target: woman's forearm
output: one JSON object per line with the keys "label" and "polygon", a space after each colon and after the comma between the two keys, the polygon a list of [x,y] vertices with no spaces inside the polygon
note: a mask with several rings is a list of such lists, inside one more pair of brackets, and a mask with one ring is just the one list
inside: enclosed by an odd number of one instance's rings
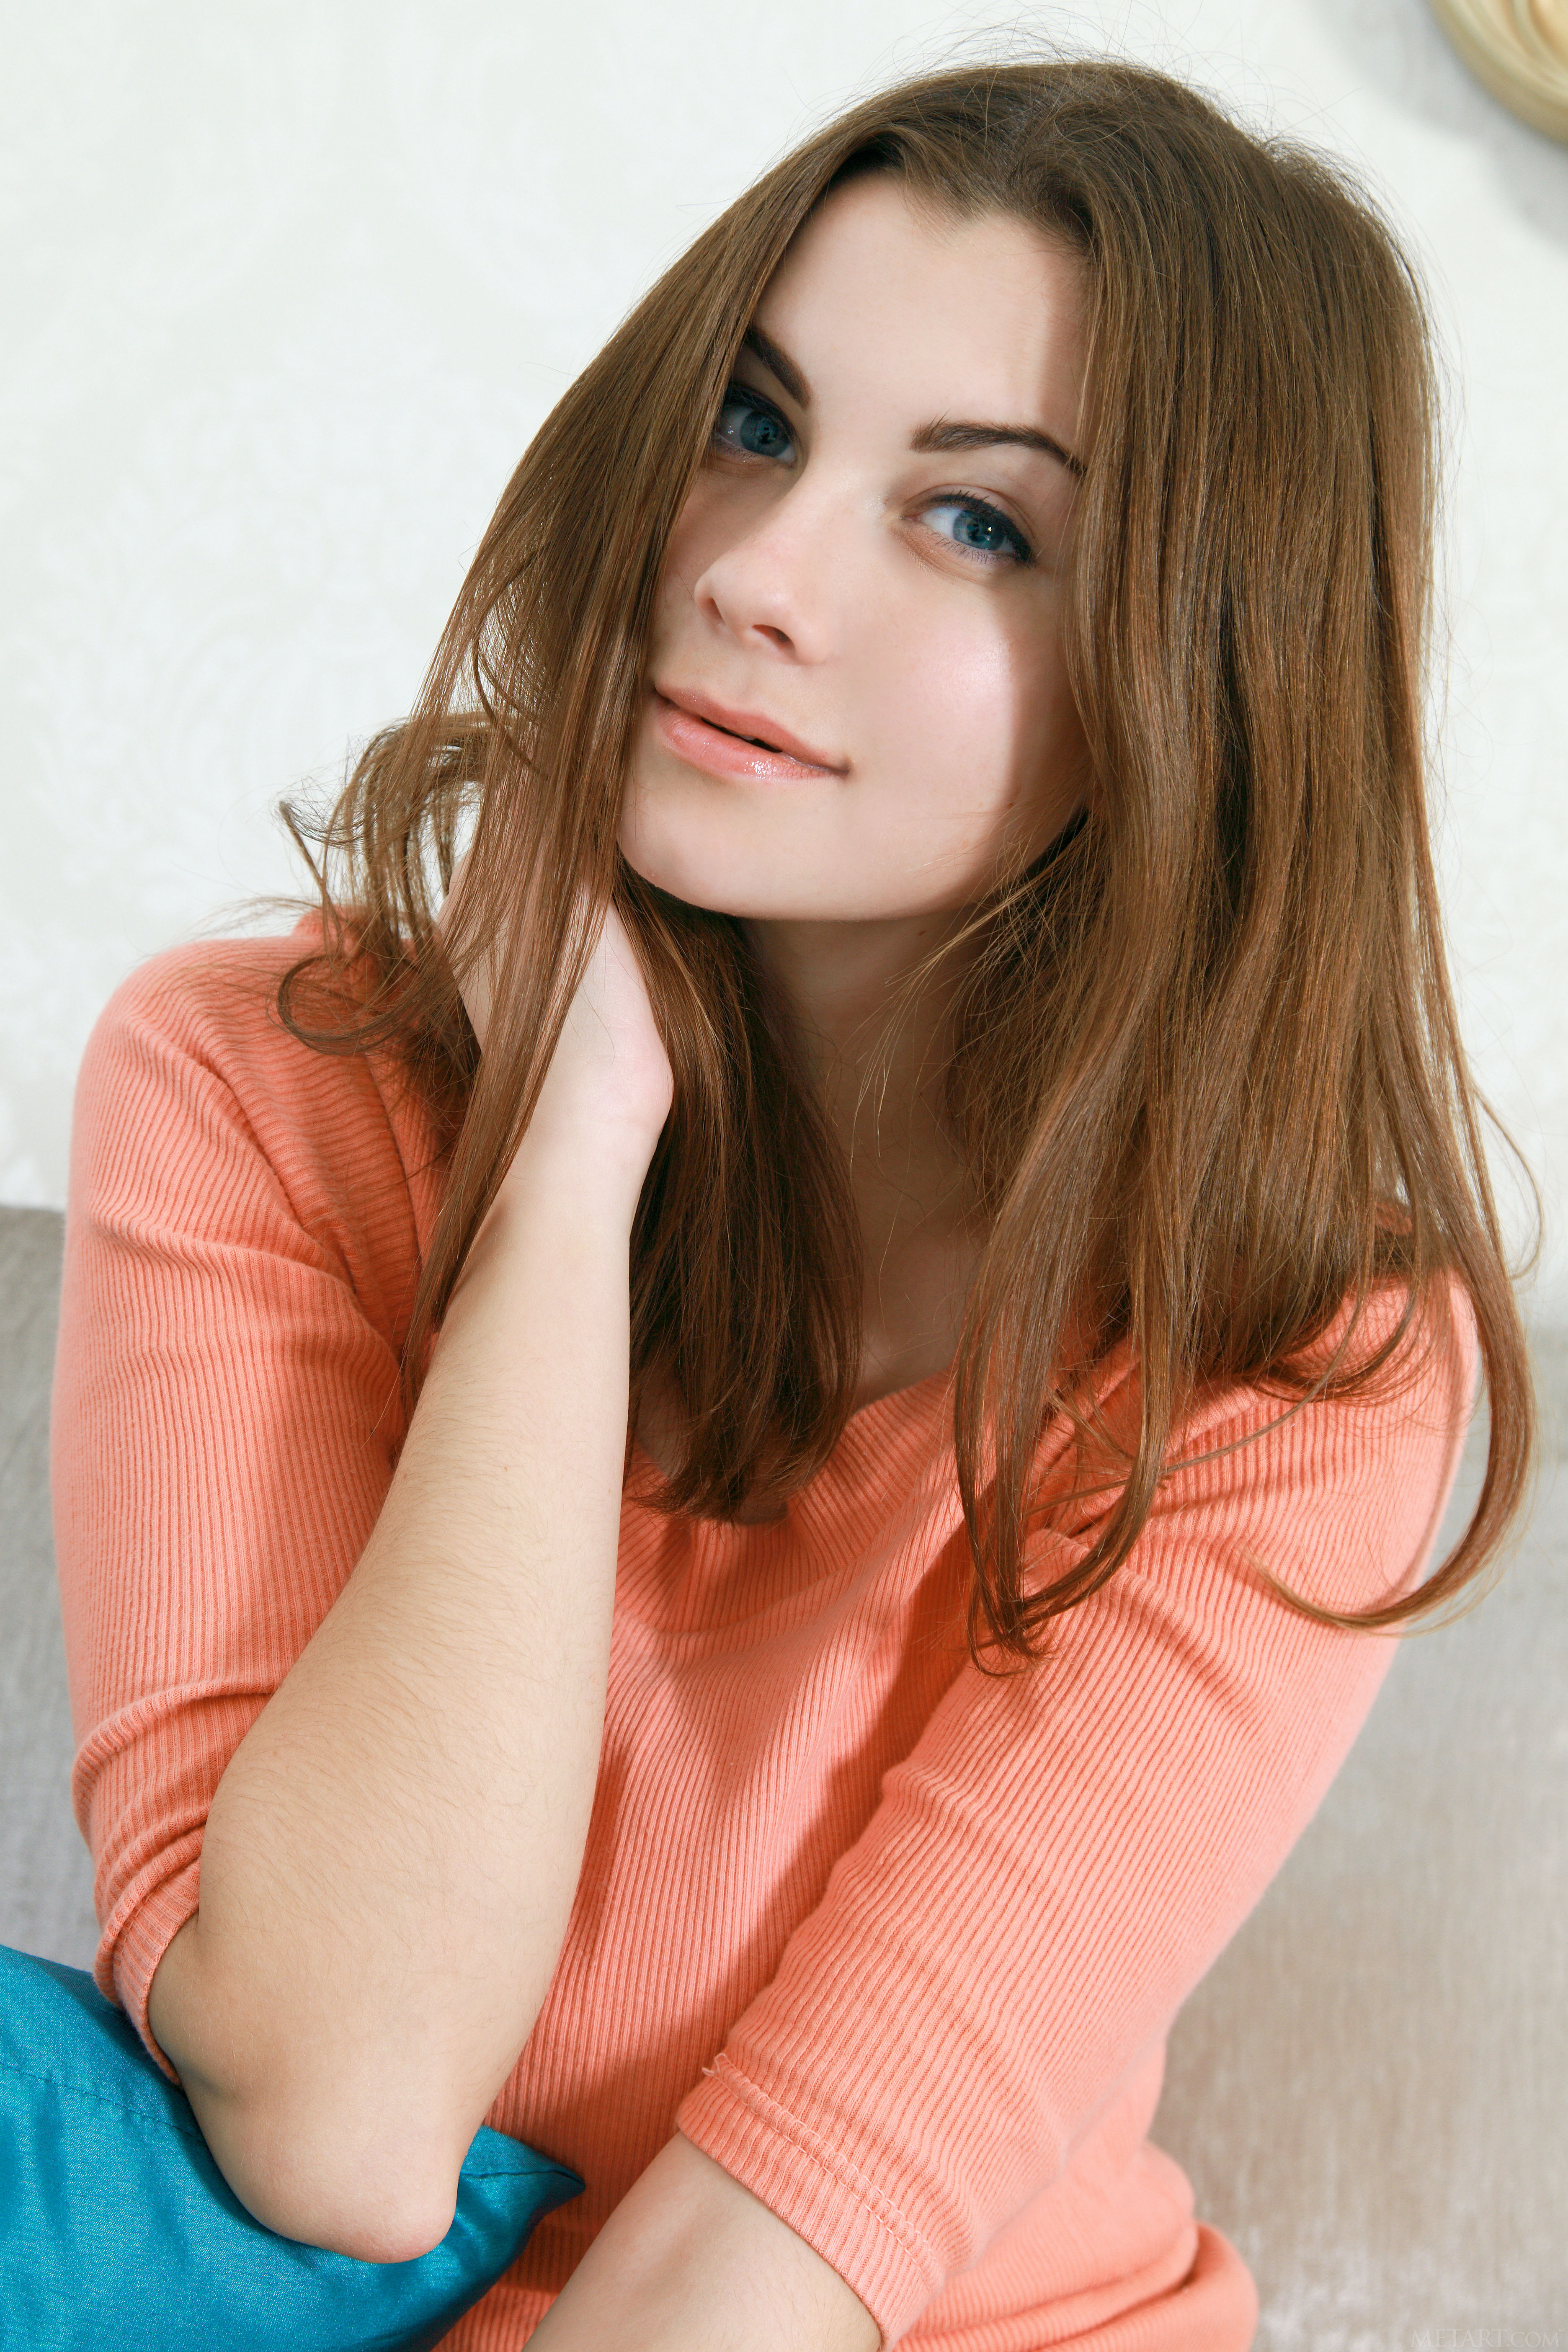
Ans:
{"label": "woman's forearm", "polygon": [[462,2154],[528,2037],[552,1974],[574,1897],[595,1785],[607,1675],[627,1409],[629,1234],[641,1176],[634,1155],[526,1139],[464,1269],[380,1519],[342,1593],[230,1761],[211,1806],[203,1841],[199,1912],[174,1941],[154,1979],[148,2013],[221,2167],[244,2202],[273,2229],[372,2259],[403,2259],[445,2234]]}
{"label": "woman's forearm", "polygon": [[529,2341],[544,2352],[878,2352],[880,2326],[846,2280],[769,2207],[678,2132],[621,2200]]}

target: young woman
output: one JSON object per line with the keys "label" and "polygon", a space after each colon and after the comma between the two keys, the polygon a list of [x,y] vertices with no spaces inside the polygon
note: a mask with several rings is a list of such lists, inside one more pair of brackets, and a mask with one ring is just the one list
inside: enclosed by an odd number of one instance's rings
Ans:
{"label": "young woman", "polygon": [[[1148,2137],[1171,2020],[1280,1865],[1355,1737],[1405,1624],[1453,1601],[1493,1552],[1521,1495],[1531,1440],[1529,1381],[1447,982],[1422,794],[1421,688],[1433,478],[1430,356],[1418,291],[1386,227],[1326,163],[1248,137],[1185,88],[1119,64],[1050,63],[942,73],[858,106],[766,174],[662,278],[548,419],[502,498],[414,716],[370,745],[326,831],[321,911],[290,939],[177,950],[134,976],[102,1017],[81,1078],[55,1428],[60,1563],[102,1938],[97,1974],[186,2094],[237,2195],[277,2232],[390,2263],[442,2238],[464,2149],[483,2119],[571,2164],[587,2182],[447,2340],[455,2347],[582,2347],[1242,2352],[1257,2314],[1248,2273]],[[1458,1549],[1426,1574],[1480,1368],[1490,1402],[1488,1481]]]}

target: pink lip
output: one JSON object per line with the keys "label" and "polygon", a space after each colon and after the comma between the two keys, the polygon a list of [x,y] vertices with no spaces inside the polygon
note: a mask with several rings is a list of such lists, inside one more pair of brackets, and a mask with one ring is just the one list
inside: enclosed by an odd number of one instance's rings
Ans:
{"label": "pink lip", "polygon": [[[785,781],[845,772],[842,767],[824,760],[788,730],[761,715],[733,710],[694,690],[673,691],[653,688],[655,729],[661,740],[679,757],[709,772],[763,781]],[[741,740],[753,735],[763,741]]]}

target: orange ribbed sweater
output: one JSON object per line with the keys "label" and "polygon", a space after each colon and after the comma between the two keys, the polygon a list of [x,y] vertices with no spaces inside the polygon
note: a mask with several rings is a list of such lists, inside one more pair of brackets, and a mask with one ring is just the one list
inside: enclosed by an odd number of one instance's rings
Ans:
{"label": "orange ribbed sweater", "polygon": [[[1367,1402],[1316,1403],[1280,1423],[1281,1403],[1238,1386],[1212,1393],[1184,1433],[1184,1454],[1130,1560],[1057,1626],[1047,1661],[1013,1680],[984,1676],[967,1660],[962,1626],[969,1578],[944,1374],[863,1408],[782,1523],[746,1527],[665,1519],[628,1499],[623,1512],[603,1756],[577,1896],[547,2001],[488,2121],[576,2168],[587,2191],[542,2222],[519,2262],[445,2340],[453,2352],[516,2352],[616,2204],[678,2127],[816,2246],[910,2352],[1245,2352],[1257,2295],[1236,2250],[1194,2217],[1186,2178],[1149,2139],[1171,2020],[1275,1874],[1342,1763],[1391,1662],[1391,1642],[1321,1626],[1271,1597],[1250,1559],[1333,1606],[1361,1607],[1420,1576],[1438,1525],[1470,1404],[1473,1359],[1463,1318],[1457,1340],[1406,1351],[1405,1381]],[[422,1112],[383,1064],[316,1055],[279,1031],[267,1000],[300,940],[206,944],[159,957],[121,989],[94,1030],[79,1085],[53,1427],[56,1527],[76,1733],[75,1809],[96,1863],[100,1986],[121,2002],[151,2049],[146,1990],[164,1948],[197,1903],[204,1820],[226,1763],[349,1577],[381,1507],[401,1436],[397,1353],[443,1176]],[[1085,1539],[1103,1499],[1079,1507],[1041,1572]]]}

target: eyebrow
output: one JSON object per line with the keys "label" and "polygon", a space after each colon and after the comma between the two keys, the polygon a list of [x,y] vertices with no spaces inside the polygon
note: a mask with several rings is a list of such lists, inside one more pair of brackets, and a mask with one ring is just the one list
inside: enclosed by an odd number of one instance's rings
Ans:
{"label": "eyebrow", "polygon": [[[960,451],[996,446],[1020,446],[1057,458],[1076,477],[1083,476],[1085,464],[1053,436],[1029,426],[983,422],[937,419],[921,427],[911,437],[910,449],[920,453]],[[803,373],[786,352],[753,323],[746,328],[742,347],[750,350],[774,376],[789,396],[804,410],[811,406],[811,389]]]}

